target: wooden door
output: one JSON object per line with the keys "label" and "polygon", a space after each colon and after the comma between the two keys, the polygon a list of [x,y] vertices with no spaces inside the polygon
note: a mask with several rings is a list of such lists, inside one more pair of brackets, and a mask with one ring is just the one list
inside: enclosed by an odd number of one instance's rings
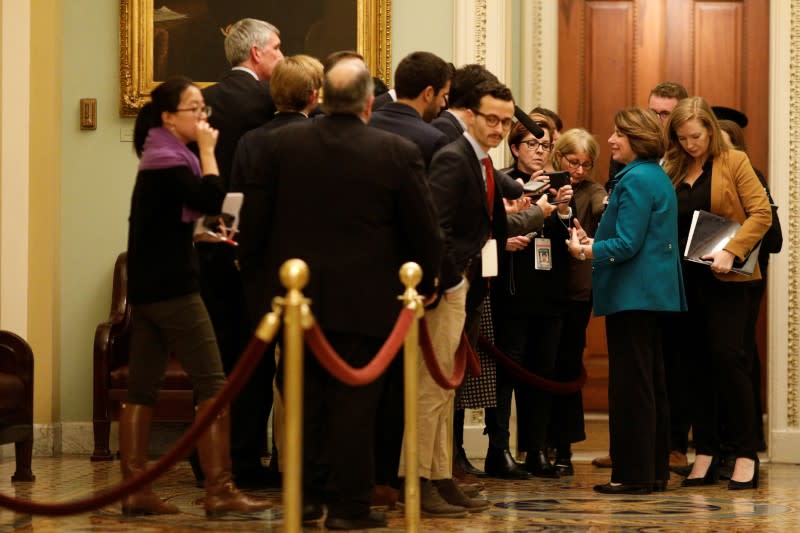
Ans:
{"label": "wooden door", "polygon": [[[745,133],[751,159],[756,168],[767,170],[768,136],[769,1],[763,0],[559,0],[559,67],[558,111],[566,128],[583,127],[595,135],[601,147],[601,156],[595,172],[595,179],[603,184],[607,181],[609,154],[606,141],[613,129],[613,116],[618,109],[631,106],[646,107],[650,89],[662,81],[673,81],[683,84],[691,95],[701,95],[712,105],[721,105],[741,110],[751,119]],[[586,411],[607,411],[607,352],[603,322],[593,318],[589,326],[585,361],[589,377],[584,396]],[[762,312],[758,338],[763,367],[766,356],[765,320]]]}

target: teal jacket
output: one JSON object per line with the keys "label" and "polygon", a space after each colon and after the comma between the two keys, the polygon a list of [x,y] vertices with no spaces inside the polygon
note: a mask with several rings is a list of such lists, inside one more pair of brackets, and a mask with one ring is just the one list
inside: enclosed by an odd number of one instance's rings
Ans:
{"label": "teal jacket", "polygon": [[677,201],[674,188],[656,160],[635,159],[615,175],[618,181],[612,193],[595,235],[592,251],[593,255],[592,272],[594,315],[601,316],[629,310],[669,311],[685,311],[687,307],[681,270],[677,223]]}

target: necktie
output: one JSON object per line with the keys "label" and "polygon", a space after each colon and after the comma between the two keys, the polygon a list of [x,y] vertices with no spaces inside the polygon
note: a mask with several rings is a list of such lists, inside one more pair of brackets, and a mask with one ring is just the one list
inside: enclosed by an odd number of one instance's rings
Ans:
{"label": "necktie", "polygon": [[491,218],[493,214],[493,210],[495,189],[495,185],[492,162],[489,156],[481,160],[484,166],[486,173],[486,182],[487,204],[490,217]]}

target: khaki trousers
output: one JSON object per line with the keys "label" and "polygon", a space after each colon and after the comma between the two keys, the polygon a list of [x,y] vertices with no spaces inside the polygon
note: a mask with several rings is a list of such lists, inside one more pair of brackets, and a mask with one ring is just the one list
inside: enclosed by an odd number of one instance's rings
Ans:
{"label": "khaki trousers", "polygon": [[[418,448],[419,476],[433,480],[452,478],[452,440],[454,403],[455,391],[442,388],[433,380],[421,355],[418,364],[419,386],[418,411],[418,431],[419,441]],[[466,281],[461,287],[444,295],[436,308],[426,313],[425,317],[438,363],[448,378],[453,372],[455,353],[459,344],[466,316],[466,297],[469,285]],[[399,477],[405,477],[405,453],[406,447],[404,435],[399,468]]]}

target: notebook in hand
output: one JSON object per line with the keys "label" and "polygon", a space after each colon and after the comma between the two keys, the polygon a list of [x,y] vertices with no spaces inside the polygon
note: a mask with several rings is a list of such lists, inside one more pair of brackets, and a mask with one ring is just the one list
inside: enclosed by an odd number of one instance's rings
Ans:
{"label": "notebook in hand", "polygon": [[[695,210],[684,254],[686,260],[710,265],[712,261],[700,259],[702,257],[722,249],[736,233],[742,225],[735,222],[703,210]],[[759,242],[743,262],[735,258],[731,271],[746,275],[752,275],[756,264],[761,243]]]}
{"label": "notebook in hand", "polygon": [[[244,195],[240,192],[228,192],[225,197],[221,209],[221,213],[226,230],[232,234],[238,233],[239,217]],[[202,217],[196,222],[194,234],[205,232],[209,230],[209,226],[213,228],[217,228],[219,224],[217,222],[221,215],[216,215]],[[207,219],[212,221],[208,224]]]}

